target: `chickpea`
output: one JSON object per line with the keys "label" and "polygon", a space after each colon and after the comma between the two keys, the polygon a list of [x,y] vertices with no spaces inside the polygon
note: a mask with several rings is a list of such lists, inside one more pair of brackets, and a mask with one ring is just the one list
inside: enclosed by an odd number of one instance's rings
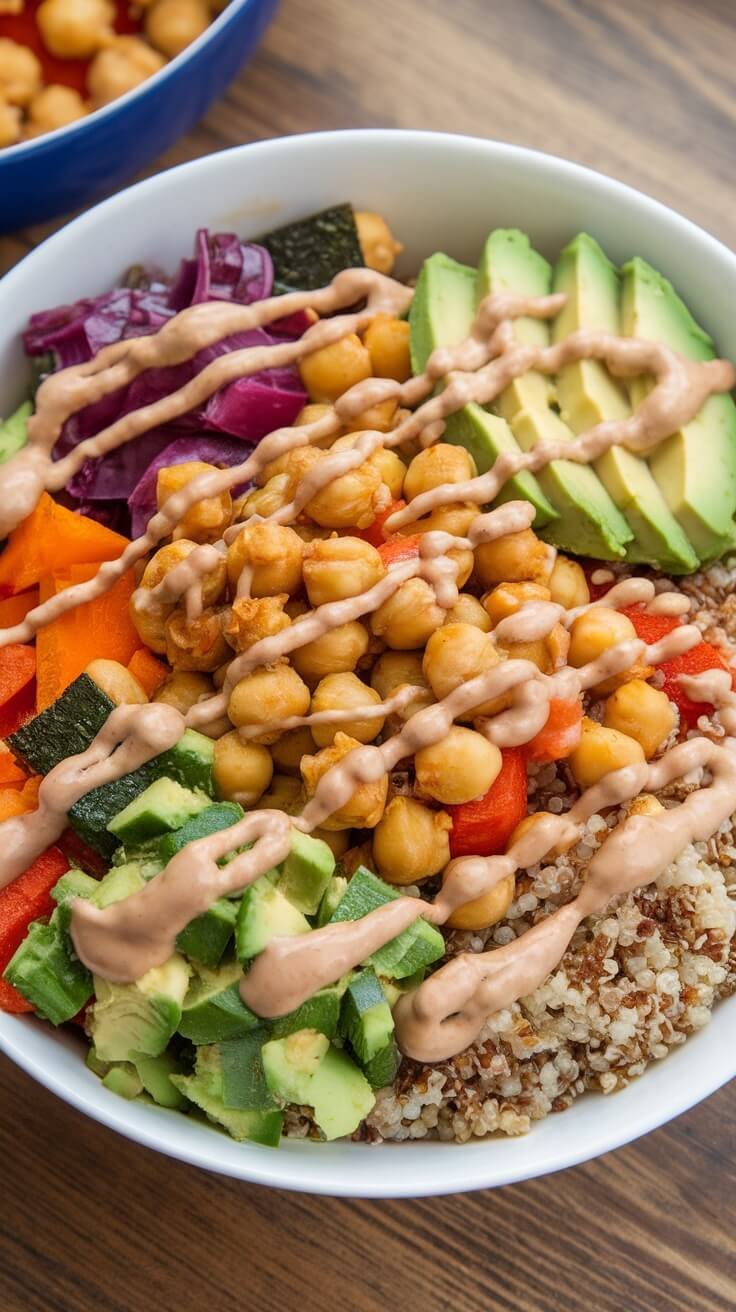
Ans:
{"label": "chickpea", "polygon": [[349,536],[342,536],[312,543],[305,551],[303,570],[304,581],[310,602],[314,607],[330,602],[360,595],[370,589],[385,576],[386,570],[377,549],[361,539]]}
{"label": "chickpea", "polygon": [[439,442],[421,451],[412,459],[406,474],[404,489],[407,499],[412,500],[419,495],[443,485],[463,482],[477,476],[477,468],[471,454],[462,447],[447,443]]}
{"label": "chickpea", "polygon": [[264,726],[264,731],[252,740],[267,745],[276,741],[282,732],[278,728],[268,727],[290,716],[304,716],[309,709],[310,699],[309,690],[296,671],[284,663],[271,667],[260,667],[240,679],[231,692],[228,705],[228,714],[235,727],[253,727]]}
{"label": "chickpea", "polygon": [[92,661],[86,666],[84,671],[109,698],[118,705],[127,704],[147,704],[150,699],[138,681],[123,664],[117,661],[103,658],[99,658]]}
{"label": "chickpea", "polygon": [[403,582],[394,593],[375,610],[371,618],[371,627],[374,634],[384,640],[388,647],[398,650],[409,650],[422,647],[444,622],[445,614],[437,602],[433,588],[423,578],[415,577]]}
{"label": "chickpea", "polygon": [[267,637],[273,636],[290,626],[291,620],[284,610],[285,604],[288,600],[288,594],[282,593],[276,596],[255,598],[236,598],[233,602],[224,629],[225,636],[236,651],[242,653],[256,643]]}
{"label": "chickpea", "polygon": [[47,50],[58,58],[89,60],[113,35],[114,6],[107,0],[44,0],[36,12],[36,22]]}
{"label": "chickpea", "polygon": [[515,613],[527,602],[551,601],[550,589],[543,585],[531,582],[501,583],[483,597],[482,603],[494,626],[502,620]]}
{"label": "chickpea", "polygon": [[549,675],[566,663],[570,642],[568,631],[560,624],[555,624],[550,633],[543,638],[529,641],[507,642],[498,641],[498,648],[506,653],[508,659],[525,660],[530,661],[544,674]]}
{"label": "chickpea", "polygon": [[470,593],[460,593],[457,602],[446,612],[445,623],[450,624],[462,623],[472,625],[487,633],[491,628],[491,621],[486,611],[480,601]]}
{"label": "chickpea", "polygon": [[87,83],[92,105],[99,108],[128,93],[162,68],[166,62],[162,56],[144,41],[133,35],[115,36],[104,49],[98,51],[90,64],[87,76]]}
{"label": "chickpea", "polygon": [[19,107],[9,104],[0,97],[0,149],[14,145],[22,138],[22,112]]}
{"label": "chickpea", "polygon": [[179,671],[173,674],[163,685],[155,696],[154,701],[163,703],[171,706],[185,714],[200,701],[215,694],[212,681],[205,673]]}
{"label": "chickpea", "polygon": [[299,364],[302,382],[312,402],[331,403],[357,383],[371,376],[372,372],[369,352],[355,333],[349,333],[341,338],[307,355]]}
{"label": "chickpea", "polygon": [[214,747],[213,776],[218,796],[222,799],[236,802],[245,807],[255,804],[272,782],[273,764],[270,753],[264,745],[242,740],[235,729],[217,740]]}
{"label": "chickpea", "polygon": [[548,583],[552,601],[569,610],[590,603],[590,594],[586,577],[582,567],[576,562],[563,555],[558,554]]}
{"label": "chickpea", "polygon": [[369,352],[374,375],[378,377],[389,378],[401,383],[409,379],[412,373],[409,347],[410,329],[409,323],[386,314],[377,314],[363,334],[363,341]]}
{"label": "chickpea", "polygon": [[489,928],[504,919],[514,898],[515,892],[515,876],[509,875],[502,879],[487,893],[467,903],[453,911],[446,923],[449,928],[465,931],[475,931]]}
{"label": "chickpea", "polygon": [[[339,830],[349,828],[375,828],[384,812],[388,788],[388,776],[384,775],[375,781],[359,785],[345,804],[327,818],[321,827],[328,830]],[[300,767],[309,798],[315,795],[320,780],[326,772],[345,758],[352,751],[363,746],[357,740],[339,731],[332,745],[323,749],[315,755],[304,758]]]}
{"label": "chickpea", "polygon": [[[508,851],[520,841],[522,837],[539,824],[541,820],[552,818],[559,820],[559,816],[552,816],[552,812],[538,811],[523,818],[513,831],[508,841],[506,850]],[[565,854],[578,840],[574,838],[569,841],[561,841],[549,849],[547,856],[553,858]]]}
{"label": "chickpea", "polygon": [[403,251],[403,245],[395,239],[385,219],[376,212],[366,211],[357,211],[354,215],[363,257],[367,266],[385,274],[392,273],[396,257]]}
{"label": "chickpea", "polygon": [[453,822],[445,811],[431,809],[420,801],[410,797],[396,796],[390,801],[374,831],[373,842],[373,858],[381,876],[392,884],[414,884],[438,874],[450,860],[449,837]]}
{"label": "chickpea", "polygon": [[398,405],[396,398],[387,398],[367,408],[351,418],[346,424],[347,433],[352,433],[367,430],[387,433],[392,429]]}
{"label": "chickpea", "polygon": [[[570,629],[569,663],[577,668],[596,660],[612,647],[622,642],[637,639],[636,631],[630,619],[616,610],[606,607],[595,607],[585,612],[574,621]],[[643,679],[652,673],[652,668],[637,660],[627,669],[597,684],[594,691],[599,695],[606,695],[622,684],[633,678]]]}
{"label": "chickpea", "polygon": [[299,484],[314,465],[324,459],[324,452],[310,444],[288,450],[268,463],[257,476],[257,483],[264,488],[272,479],[284,475],[288,475],[288,482],[284,485],[289,497],[293,498]]}
{"label": "chickpea", "polygon": [[406,536],[429,531],[443,531],[459,537],[465,537],[478,512],[476,507],[470,503],[450,503],[443,506],[438,507],[428,515],[403,527],[400,531],[402,535]]}
{"label": "chickpea", "polygon": [[300,538],[306,544],[316,541],[321,541],[326,540],[334,536],[334,530],[321,527],[311,523],[306,523],[300,524],[298,523],[293,526],[294,531]]}
{"label": "chickpea", "polygon": [[643,793],[626,804],[624,808],[629,816],[648,816],[652,817],[662,813],[665,809],[661,802],[652,794]]}
{"label": "chickpea", "polygon": [[[175,528],[172,536],[175,540],[183,538],[200,543],[213,543],[220,539],[224,530],[230,523],[232,515],[232,500],[228,490],[216,496],[206,497],[199,500],[187,511]],[[160,469],[157,478],[157,503],[160,510],[172,496],[188,486],[201,476],[218,472],[215,466],[200,461],[191,461]]]}
{"label": "chickpea", "polygon": [[[423,660],[423,670],[437,699],[443,699],[461,685],[494,668],[502,659],[491,638],[474,625],[460,623],[444,625],[431,636],[427,644]],[[464,718],[473,718],[479,715],[494,714],[497,708],[498,697],[472,708]]]}
{"label": "chickpea", "polygon": [[227,550],[227,575],[232,591],[236,592],[241,574],[247,569],[251,571],[250,590],[251,596],[256,598],[284,593],[292,595],[301,589],[304,545],[296,533],[290,527],[267,523],[245,524]]}
{"label": "chickpea", "polygon": [[306,755],[312,754],[318,749],[310,729],[305,726],[287,731],[270,747],[271,755],[275,766],[279,773],[299,775],[301,759]]}
{"label": "chickpea", "polygon": [[329,631],[322,636],[291,652],[291,663],[308,685],[315,686],[322,679],[332,673],[344,673],[353,671],[369,648],[369,636],[365,626],[358,621],[351,621]]}
{"label": "chickpea", "polygon": [[493,541],[481,544],[475,548],[475,558],[476,572],[481,585],[486,588],[497,583],[508,581],[529,581],[546,583],[551,573],[552,561],[550,550],[536,535],[532,529],[525,529],[518,532],[505,535]]}
{"label": "chickpea", "polygon": [[645,762],[644,750],[635,739],[612,728],[605,727],[585,716],[582,723],[582,736],[578,746],[569,757],[569,765],[576,782],[581,789],[586,789],[596,784],[609,773],[629,765]]}
{"label": "chickpea", "polygon": [[365,528],[372,524],[378,511],[384,507],[386,495],[380,467],[369,460],[344,474],[334,479],[319,491],[306,505],[306,513],[321,526],[329,528]]}
{"label": "chickpea", "polygon": [[382,481],[389,489],[394,500],[398,500],[402,494],[406,467],[398,455],[392,450],[383,448],[371,457],[371,463],[378,468]]}
{"label": "chickpea", "polygon": [[284,608],[285,612],[292,622],[309,612],[310,608],[307,603],[302,597],[297,598],[291,598],[286,604]]}
{"label": "chickpea", "polygon": [[389,651],[383,653],[376,662],[371,673],[371,685],[379,695],[380,699],[386,701],[401,685],[413,685],[423,690],[417,693],[403,710],[397,714],[400,721],[405,722],[420,710],[434,702],[434,697],[423,673],[421,653],[414,651]]}
{"label": "chickpea", "polygon": [[34,137],[61,128],[86,116],[87,108],[80,94],[74,89],[58,84],[50,84],[42,89],[34,98],[28,109],[28,118],[26,128],[27,136]]}
{"label": "chickpea", "polygon": [[472,729],[453,726],[445,738],[418,751],[414,759],[417,783],[423,794],[447,805],[461,804],[484,796],[500,772],[502,761],[500,749]]}
{"label": "chickpea", "polygon": [[[368,706],[379,704],[381,699],[376,691],[362,682],[353,672],[328,675],[322,679],[313,693],[310,712],[314,714],[335,710],[363,710]],[[312,724],[312,734],[318,747],[326,747],[332,743],[338,730],[363,743],[371,742],[381,733],[386,717],[370,717],[363,719],[357,714],[355,719],[334,723]]]}
{"label": "chickpea", "polygon": [[[297,427],[313,423],[334,412],[332,405],[327,403],[308,403],[300,412],[292,424]],[[333,431],[327,436],[320,439],[316,442],[312,441],[310,445],[323,449],[328,448],[332,445],[336,437],[344,433],[344,428],[340,427]]]}
{"label": "chickpea", "polygon": [[209,27],[210,15],[204,0],[155,0],[154,4],[146,10],[144,27],[146,35],[153,46],[171,60],[202,34]]}
{"label": "chickpea", "polygon": [[305,800],[305,793],[301,780],[296,778],[285,775],[274,774],[269,789],[259,798],[258,809],[276,809],[284,811],[288,815],[298,815],[303,808]]}
{"label": "chickpea", "polygon": [[42,88],[42,70],[40,62],[34,53],[29,47],[5,37],[0,37],[0,102],[6,102],[8,106],[27,107]]}
{"label": "chickpea", "polygon": [[[145,597],[145,593],[154,589],[196,549],[197,543],[181,539],[159,549],[146,565],[140,583],[140,595],[133,594],[129,610],[131,619],[142,641],[157,653],[163,654],[167,651],[166,621],[175,607],[169,602]],[[204,606],[210,606],[217,602],[224,591],[226,579],[225,560],[205,577],[202,586],[202,598]]]}
{"label": "chickpea", "polygon": [[224,612],[211,608],[203,610],[202,614],[194,620],[188,619],[184,610],[177,607],[168,618],[165,625],[166,655],[174,669],[189,671],[212,672],[230,657],[230,649],[223,631]]}
{"label": "chickpea", "polygon": [[610,695],[605,704],[604,723],[606,727],[617,730],[628,735],[639,743],[647,759],[653,757],[672,733],[677,721],[676,711],[664,691],[657,689],[640,679],[635,679],[625,683]]}
{"label": "chickpea", "polygon": [[291,483],[290,475],[285,473],[276,476],[267,482],[263,488],[257,488],[238,501],[234,507],[234,522],[245,520],[257,515],[264,519],[282,509],[291,499],[290,491]]}
{"label": "chickpea", "polygon": [[327,843],[336,859],[340,860],[350,848],[351,842],[351,834],[350,830],[328,831],[318,827],[312,831],[313,836]]}

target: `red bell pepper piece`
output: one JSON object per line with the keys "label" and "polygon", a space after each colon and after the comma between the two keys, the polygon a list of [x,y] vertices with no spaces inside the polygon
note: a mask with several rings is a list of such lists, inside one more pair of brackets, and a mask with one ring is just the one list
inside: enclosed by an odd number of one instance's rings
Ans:
{"label": "red bell pepper piece", "polygon": [[696,728],[698,718],[703,715],[712,715],[714,708],[710,703],[692,701],[679,681],[679,676],[684,675],[692,676],[714,669],[724,669],[731,675],[732,686],[736,686],[734,671],[728,664],[720,650],[713,644],[704,641],[688,651],[660,664],[657,668],[665,675],[663,688],[669,699],[677,705],[683,726],[687,728]]}
{"label": "red bell pepper piece", "polygon": [[395,537],[381,544],[378,548],[383,564],[387,568],[394,564],[412,559],[418,556],[421,539],[421,534],[402,537]]}
{"label": "red bell pepper piece", "polygon": [[387,508],[377,514],[372,523],[365,529],[356,531],[356,535],[377,548],[381,547],[387,540],[388,536],[384,528],[386,520],[392,515],[405,507],[407,503],[402,499],[392,500]]}
{"label": "red bell pepper piece", "polygon": [[549,705],[549,712],[547,721],[537,735],[526,744],[524,749],[527,760],[538,762],[549,762],[566,758],[573,752],[580,742],[582,728],[583,708],[580,700],[551,698]]}
{"label": "red bell pepper piece", "polygon": [[109,863],[103,857],[88,846],[72,828],[66,828],[57,843],[72,865],[97,878],[101,878],[109,870]]}
{"label": "red bell pepper piece", "polygon": [[[0,975],[27,932],[30,923],[51,913],[55,906],[49,894],[58,880],[69,868],[67,860],[58,848],[51,847],[34,861],[28,869],[0,891]],[[18,1010],[17,1006],[5,1006],[6,1000],[4,989],[0,994],[0,1010]]]}
{"label": "red bell pepper piece", "polygon": [[32,1004],[7,982],[0,977],[0,1012],[15,1014],[29,1013],[34,1010]]}
{"label": "red bell pepper piece", "polygon": [[636,631],[637,637],[649,645],[659,642],[682,623],[680,617],[649,613],[640,604],[619,608],[621,614],[630,619]]}
{"label": "red bell pepper piece", "polygon": [[467,803],[446,807],[452,819],[450,847],[452,857],[471,855],[488,856],[503,852],[514,829],[527,814],[527,776],[524,752],[517,748],[502,750],[503,763],[500,773],[484,797]]}

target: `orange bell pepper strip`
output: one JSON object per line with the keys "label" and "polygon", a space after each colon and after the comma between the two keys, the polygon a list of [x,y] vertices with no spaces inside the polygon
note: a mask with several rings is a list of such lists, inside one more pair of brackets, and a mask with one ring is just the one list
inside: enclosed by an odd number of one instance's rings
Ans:
{"label": "orange bell pepper strip", "polygon": [[490,856],[503,852],[515,827],[527,814],[527,777],[524,753],[518,747],[502,750],[503,761],[501,771],[487,793],[480,799],[446,808],[452,818],[452,830],[450,836],[451,857],[470,855]]}
{"label": "orange bell pepper strip", "polygon": [[22,788],[28,780],[27,774],[18,764],[9,750],[0,751],[0,789],[11,788]]}
{"label": "orange bell pepper strip", "polygon": [[405,507],[407,503],[403,499],[391,500],[387,508],[377,514],[374,520],[366,529],[356,530],[355,535],[368,542],[378,549],[390,538],[384,527],[387,519],[392,515]]}
{"label": "orange bell pepper strip", "polygon": [[566,758],[573,752],[580,742],[582,730],[583,708],[580,700],[551,698],[549,705],[548,719],[542,729],[525,745],[524,750],[527,760],[538,762],[549,762]]}
{"label": "orange bell pepper strip", "polygon": [[387,569],[393,565],[417,557],[419,553],[419,547],[421,540],[421,533],[404,537],[395,537],[381,544],[377,549],[384,565]]}
{"label": "orange bell pepper strip", "polygon": [[[55,907],[49,893],[58,880],[69,868],[67,860],[59,849],[52,847],[36,859],[25,872],[0,891],[0,975],[7,965],[20,943],[26,935],[31,922],[50,914]],[[0,1010],[15,1012],[33,1010],[5,981],[0,981],[3,986],[0,990]],[[18,999],[25,1004],[20,1007]]]}
{"label": "orange bell pepper strip", "polygon": [[29,611],[37,605],[39,600],[38,588],[34,588],[19,595],[0,600],[0,628],[9,628],[21,623],[25,618]]}
{"label": "orange bell pepper strip", "polygon": [[42,578],[72,565],[99,562],[118,558],[130,541],[98,523],[63,507],[44,492],[34,511],[11,533],[6,547],[0,556],[0,596],[14,596],[39,584]]}
{"label": "orange bell pepper strip", "polygon": [[169,676],[170,672],[167,666],[160,661],[146,648],[141,648],[134,653],[127,666],[128,670],[139,683],[150,698],[152,698]]}
{"label": "orange bell pepper strip", "polygon": [[[131,569],[117,581],[107,593],[66,613],[40,630],[37,639],[37,710],[45,709],[81,674],[89,662],[96,658],[109,658],[126,665],[140,645],[140,639],[129,617],[129,601],[135,586],[135,573]],[[74,584],[85,581],[96,573],[98,566],[93,564],[73,565],[42,580],[40,596],[44,599]]]}

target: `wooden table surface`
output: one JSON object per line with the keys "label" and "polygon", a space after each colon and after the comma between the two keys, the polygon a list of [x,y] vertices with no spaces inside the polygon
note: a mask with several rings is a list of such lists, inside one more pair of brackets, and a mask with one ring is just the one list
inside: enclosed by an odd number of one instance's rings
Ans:
{"label": "wooden table surface", "polygon": [[[234,1307],[278,1312],[404,1312],[668,1312],[731,1312],[736,1302],[733,1211],[736,1200],[736,1100],[733,1087],[633,1146],[557,1176],[467,1197],[399,1203],[331,1201],[276,1193],[209,1176],[152,1154],[87,1121],[4,1062],[0,1066],[0,1310],[6,1312],[221,1312]],[[553,151],[605,170],[664,200],[733,245],[736,118],[732,77],[736,42],[732,0],[370,0],[285,0],[255,60],[198,128],[157,163],[156,169],[246,140],[302,131],[357,126],[425,127],[485,135]],[[51,229],[47,227],[0,240],[0,272]]]}

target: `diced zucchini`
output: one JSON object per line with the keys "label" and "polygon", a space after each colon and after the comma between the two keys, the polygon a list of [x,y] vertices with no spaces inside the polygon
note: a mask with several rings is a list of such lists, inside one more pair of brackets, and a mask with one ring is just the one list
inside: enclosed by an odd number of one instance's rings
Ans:
{"label": "diced zucchini", "polygon": [[[370,960],[377,973],[393,978],[403,978],[441,958],[445,950],[444,938],[436,928],[421,918],[373,954]],[[361,865],[354,873],[342,898],[330,919],[330,924],[358,919],[399,896],[389,885]]]}
{"label": "diced zucchini", "polygon": [[317,927],[320,928],[329,923],[348,887],[348,879],[341,875],[333,875],[326,889],[321,901],[317,917]]}
{"label": "diced zucchini", "polygon": [[368,1063],[391,1042],[394,1029],[392,1012],[373,968],[367,967],[353,978],[348,985],[342,1005],[341,1028],[344,1035],[349,1041],[361,1065]]}
{"label": "diced zucchini", "polygon": [[208,805],[175,832],[164,834],[158,841],[158,852],[163,862],[168,862],[181,850],[190,843],[230,827],[242,819],[245,814],[242,807],[232,802],[221,802]]}
{"label": "diced zucchini", "polygon": [[309,932],[311,927],[303,914],[296,909],[271,881],[266,874],[248,887],[242,897],[238,911],[235,934],[236,940],[236,954],[241,961],[246,961],[259,954],[275,936],[293,936]]}
{"label": "diced zucchini", "polygon": [[237,914],[237,904],[221,897],[204,913],[194,919],[178,934],[176,942],[178,951],[195,961],[211,968],[218,965],[234,933]]}
{"label": "diced zucchini", "polygon": [[327,843],[293,828],[290,853],[278,868],[275,880],[277,887],[296,909],[307,915],[313,915],[318,911],[320,903],[335,868],[335,858]]}
{"label": "diced zucchini", "polygon": [[172,1082],[181,1093],[204,1112],[209,1119],[226,1130],[235,1141],[252,1141],[268,1146],[276,1147],[280,1141],[283,1113],[276,1109],[264,1111],[226,1108],[223,1101],[223,1080],[222,1067],[217,1045],[198,1049],[195,1073],[189,1076],[172,1076]]}
{"label": "diced zucchini", "polygon": [[266,1028],[258,1028],[239,1039],[223,1042],[218,1045],[222,1071],[222,1098],[224,1106],[229,1109],[266,1111],[275,1108],[277,1104],[266,1083],[262,1059],[262,1049],[269,1036]]}
{"label": "diced zucchini", "polygon": [[73,953],[70,941],[60,920],[58,908],[49,924],[38,921],[31,923],[28,932],[4,970],[3,977],[31,1003],[38,1014],[57,1026],[69,1020],[79,1012],[92,996],[92,976],[86,967]]}
{"label": "diced zucchini", "polygon": [[206,1045],[241,1037],[262,1023],[259,1018],[245,1006],[240,997],[239,982],[242,977],[242,970],[239,962],[228,962],[215,971],[199,969],[190,986],[184,999],[178,1030],[181,1035],[196,1045]]}
{"label": "diced zucchini", "polygon": [[180,829],[194,816],[198,815],[210,805],[208,797],[183,787],[172,779],[163,777],[154,781],[137,797],[109,821],[107,828],[126,848],[134,847],[164,833]]}
{"label": "diced zucchini", "polygon": [[292,1012],[269,1023],[270,1036],[274,1038],[282,1038],[300,1030],[310,1029],[322,1034],[331,1039],[335,1037],[338,1029],[341,1004],[347,981],[345,979],[333,985],[321,989]]}
{"label": "diced zucchini", "polygon": [[375,1089],[387,1087],[393,1083],[401,1062],[401,1054],[396,1044],[393,1040],[383,1048],[369,1061],[363,1064],[362,1070],[371,1087]]}

